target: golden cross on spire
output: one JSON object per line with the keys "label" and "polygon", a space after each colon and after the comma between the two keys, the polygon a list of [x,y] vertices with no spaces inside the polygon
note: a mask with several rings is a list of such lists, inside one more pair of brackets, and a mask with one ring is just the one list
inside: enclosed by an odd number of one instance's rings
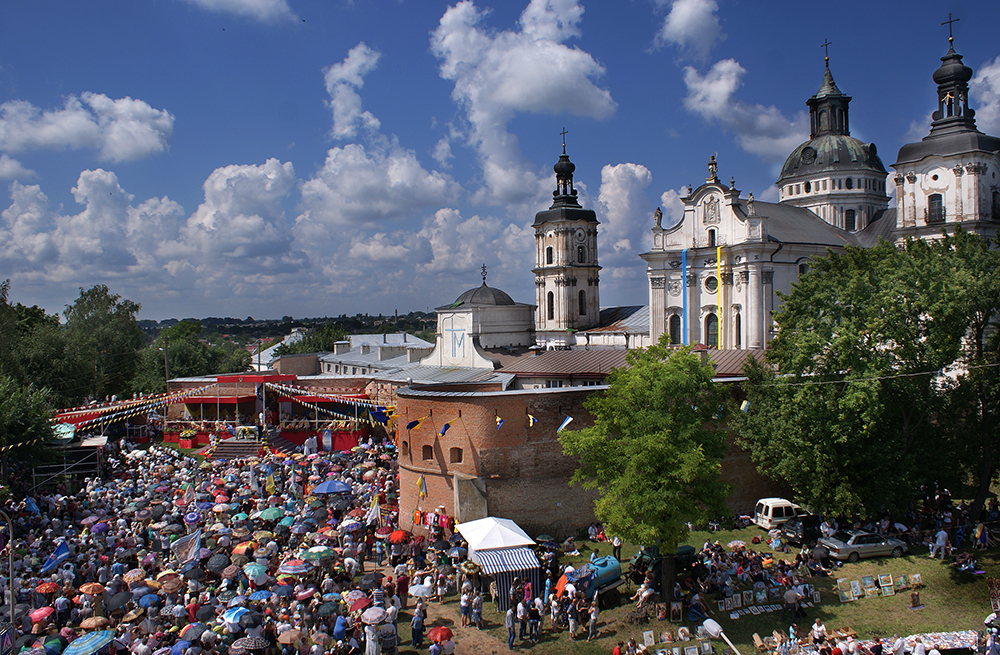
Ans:
{"label": "golden cross on spire", "polygon": [[563,150],[562,154],[566,155],[566,142],[565,137],[568,132],[565,128],[564,126],[560,134],[562,137],[562,146]]}

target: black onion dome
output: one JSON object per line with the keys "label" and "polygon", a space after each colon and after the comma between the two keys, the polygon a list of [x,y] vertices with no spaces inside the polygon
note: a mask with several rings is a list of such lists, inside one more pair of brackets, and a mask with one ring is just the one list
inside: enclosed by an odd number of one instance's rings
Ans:
{"label": "black onion dome", "polygon": [[516,304],[512,298],[506,293],[499,289],[488,287],[485,282],[481,286],[467,290],[456,299],[455,304],[472,305],[501,306],[507,306]]}

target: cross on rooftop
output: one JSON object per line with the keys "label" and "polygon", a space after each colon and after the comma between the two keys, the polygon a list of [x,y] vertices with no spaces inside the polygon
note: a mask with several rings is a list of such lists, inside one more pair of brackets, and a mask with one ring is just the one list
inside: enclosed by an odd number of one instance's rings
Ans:
{"label": "cross on rooftop", "polygon": [[566,154],[566,144],[565,135],[569,133],[567,131],[564,126],[560,134],[562,137],[562,143],[563,153],[561,154]]}
{"label": "cross on rooftop", "polygon": [[941,25],[948,25],[949,29],[949,43],[953,42],[952,24],[961,20],[957,18],[952,19],[952,15],[949,11],[948,17],[949,15],[949,20],[941,23]]}
{"label": "cross on rooftop", "polygon": [[481,270],[481,274],[483,281],[484,285],[486,283],[487,273],[487,267],[485,263],[482,266]]}
{"label": "cross on rooftop", "polygon": [[823,47],[825,51],[825,60],[828,62],[829,59],[828,46],[833,44],[826,39],[824,39],[824,43],[820,45]]}

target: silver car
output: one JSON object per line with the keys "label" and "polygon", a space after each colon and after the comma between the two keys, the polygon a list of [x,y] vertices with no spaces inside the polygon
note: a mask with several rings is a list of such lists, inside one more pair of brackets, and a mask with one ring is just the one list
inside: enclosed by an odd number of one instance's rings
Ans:
{"label": "silver car", "polygon": [[885,556],[901,557],[908,549],[907,544],[901,540],[858,530],[839,530],[830,537],[823,537],[818,540],[818,544],[824,547],[829,551],[829,555],[835,559],[855,562],[862,558]]}

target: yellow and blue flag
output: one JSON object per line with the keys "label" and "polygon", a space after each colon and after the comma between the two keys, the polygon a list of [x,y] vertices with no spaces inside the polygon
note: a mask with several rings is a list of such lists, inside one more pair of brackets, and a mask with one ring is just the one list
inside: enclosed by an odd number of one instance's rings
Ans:
{"label": "yellow and blue flag", "polygon": [[528,414],[529,426],[529,427],[533,427],[538,421],[533,415]]}
{"label": "yellow and blue flag", "polygon": [[495,418],[497,426],[497,430],[499,431],[502,426],[504,421],[501,417],[497,416]]}

